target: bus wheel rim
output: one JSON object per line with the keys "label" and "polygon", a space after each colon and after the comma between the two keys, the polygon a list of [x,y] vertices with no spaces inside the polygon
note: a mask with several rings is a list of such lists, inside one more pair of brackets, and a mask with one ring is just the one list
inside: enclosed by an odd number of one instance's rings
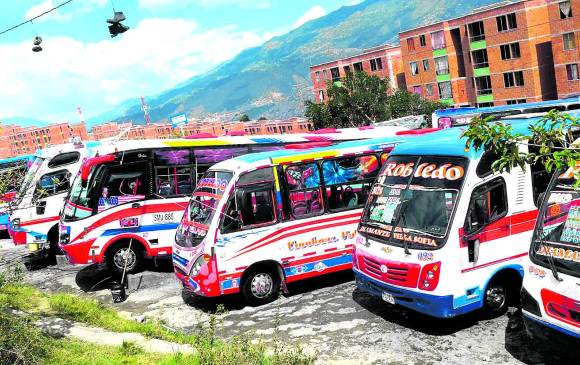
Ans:
{"label": "bus wheel rim", "polygon": [[131,269],[134,265],[136,260],[136,253],[132,250],[127,249],[129,248],[122,248],[115,253],[114,258],[114,262],[117,267],[121,269],[125,268],[125,257],[127,260],[127,269]]}
{"label": "bus wheel rim", "polygon": [[486,297],[486,303],[490,308],[497,309],[502,307],[506,301],[506,296],[505,289],[500,286],[493,286],[488,289]]}
{"label": "bus wheel rim", "polygon": [[253,295],[257,298],[262,299],[268,297],[271,293],[273,289],[273,280],[270,275],[263,273],[255,275],[251,282],[251,290]]}

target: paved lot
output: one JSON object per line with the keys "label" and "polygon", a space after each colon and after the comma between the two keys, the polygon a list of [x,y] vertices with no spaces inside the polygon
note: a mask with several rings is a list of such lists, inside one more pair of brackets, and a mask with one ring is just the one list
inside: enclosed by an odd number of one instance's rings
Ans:
{"label": "paved lot", "polygon": [[[526,336],[518,313],[512,309],[508,314],[495,319],[483,320],[476,315],[447,320],[437,320],[384,303],[356,290],[350,272],[341,273],[289,286],[290,294],[283,296],[273,303],[257,308],[245,306],[239,297],[230,297],[218,300],[201,300],[182,295],[180,286],[172,274],[170,261],[160,261],[157,266],[152,262],[147,266],[150,270],[131,277],[128,301],[116,306],[128,315],[153,317],[164,320],[170,327],[193,331],[222,305],[227,312],[216,314],[220,324],[219,335],[227,337],[245,333],[270,341],[275,337],[283,341],[293,341],[320,354],[320,363],[430,364],[435,363],[455,364],[476,363],[534,364],[551,363],[563,363],[557,359],[549,360],[535,349]],[[112,301],[109,289],[111,278],[104,268],[98,266],[76,267],[66,266],[41,268],[29,273],[29,280],[43,290],[52,291],[62,290],[80,292],[106,302]],[[0,251],[4,255],[15,250]]]}

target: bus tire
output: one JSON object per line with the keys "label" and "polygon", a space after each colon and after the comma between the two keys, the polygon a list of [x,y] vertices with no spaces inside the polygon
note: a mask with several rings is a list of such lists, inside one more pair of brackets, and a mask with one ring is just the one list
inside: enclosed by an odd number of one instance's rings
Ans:
{"label": "bus tire", "polygon": [[128,261],[126,269],[126,274],[131,274],[137,272],[142,264],[144,253],[139,243],[133,241],[129,251],[129,241],[122,241],[112,245],[112,246],[107,249],[105,256],[107,265],[109,270],[118,274],[122,274],[124,269],[124,258],[127,254]]}
{"label": "bus tire", "polygon": [[281,283],[280,277],[276,271],[269,267],[264,265],[251,269],[244,278],[241,289],[242,294],[246,301],[252,306],[260,306],[272,302],[278,297]]}
{"label": "bus tire", "polygon": [[484,313],[486,317],[493,318],[500,316],[506,312],[510,304],[510,286],[505,276],[500,275],[494,277],[487,286],[484,293],[483,304]]}

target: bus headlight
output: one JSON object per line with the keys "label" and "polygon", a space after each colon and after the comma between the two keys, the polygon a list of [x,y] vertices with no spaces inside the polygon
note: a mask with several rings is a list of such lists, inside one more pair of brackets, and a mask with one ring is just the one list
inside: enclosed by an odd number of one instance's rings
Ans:
{"label": "bus headlight", "polygon": [[189,277],[196,277],[200,272],[204,265],[208,263],[210,260],[210,256],[206,254],[204,254],[199,257],[196,260],[192,266],[191,270],[190,271]]}

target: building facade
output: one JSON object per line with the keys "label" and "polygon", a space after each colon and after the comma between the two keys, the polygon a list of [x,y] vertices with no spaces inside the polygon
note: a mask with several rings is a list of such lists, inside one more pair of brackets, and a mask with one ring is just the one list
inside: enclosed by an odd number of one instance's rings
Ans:
{"label": "building facade", "polygon": [[577,45],[580,28],[580,0],[555,1],[551,0],[525,0],[499,3],[475,10],[464,16],[406,31],[400,33],[401,50],[408,90],[420,94],[427,99],[438,100],[452,106],[483,106],[500,105],[556,99],[580,92],[577,72],[580,55]]}
{"label": "building facade", "polygon": [[363,71],[381,78],[388,78],[392,89],[405,87],[405,78],[401,56],[401,51],[400,47],[387,44],[368,49],[361,53],[356,55],[313,66],[310,69],[310,75],[314,90],[315,98],[316,102],[322,102],[326,100],[327,96],[326,86],[328,81],[336,82],[345,77],[347,73],[358,71]]}

